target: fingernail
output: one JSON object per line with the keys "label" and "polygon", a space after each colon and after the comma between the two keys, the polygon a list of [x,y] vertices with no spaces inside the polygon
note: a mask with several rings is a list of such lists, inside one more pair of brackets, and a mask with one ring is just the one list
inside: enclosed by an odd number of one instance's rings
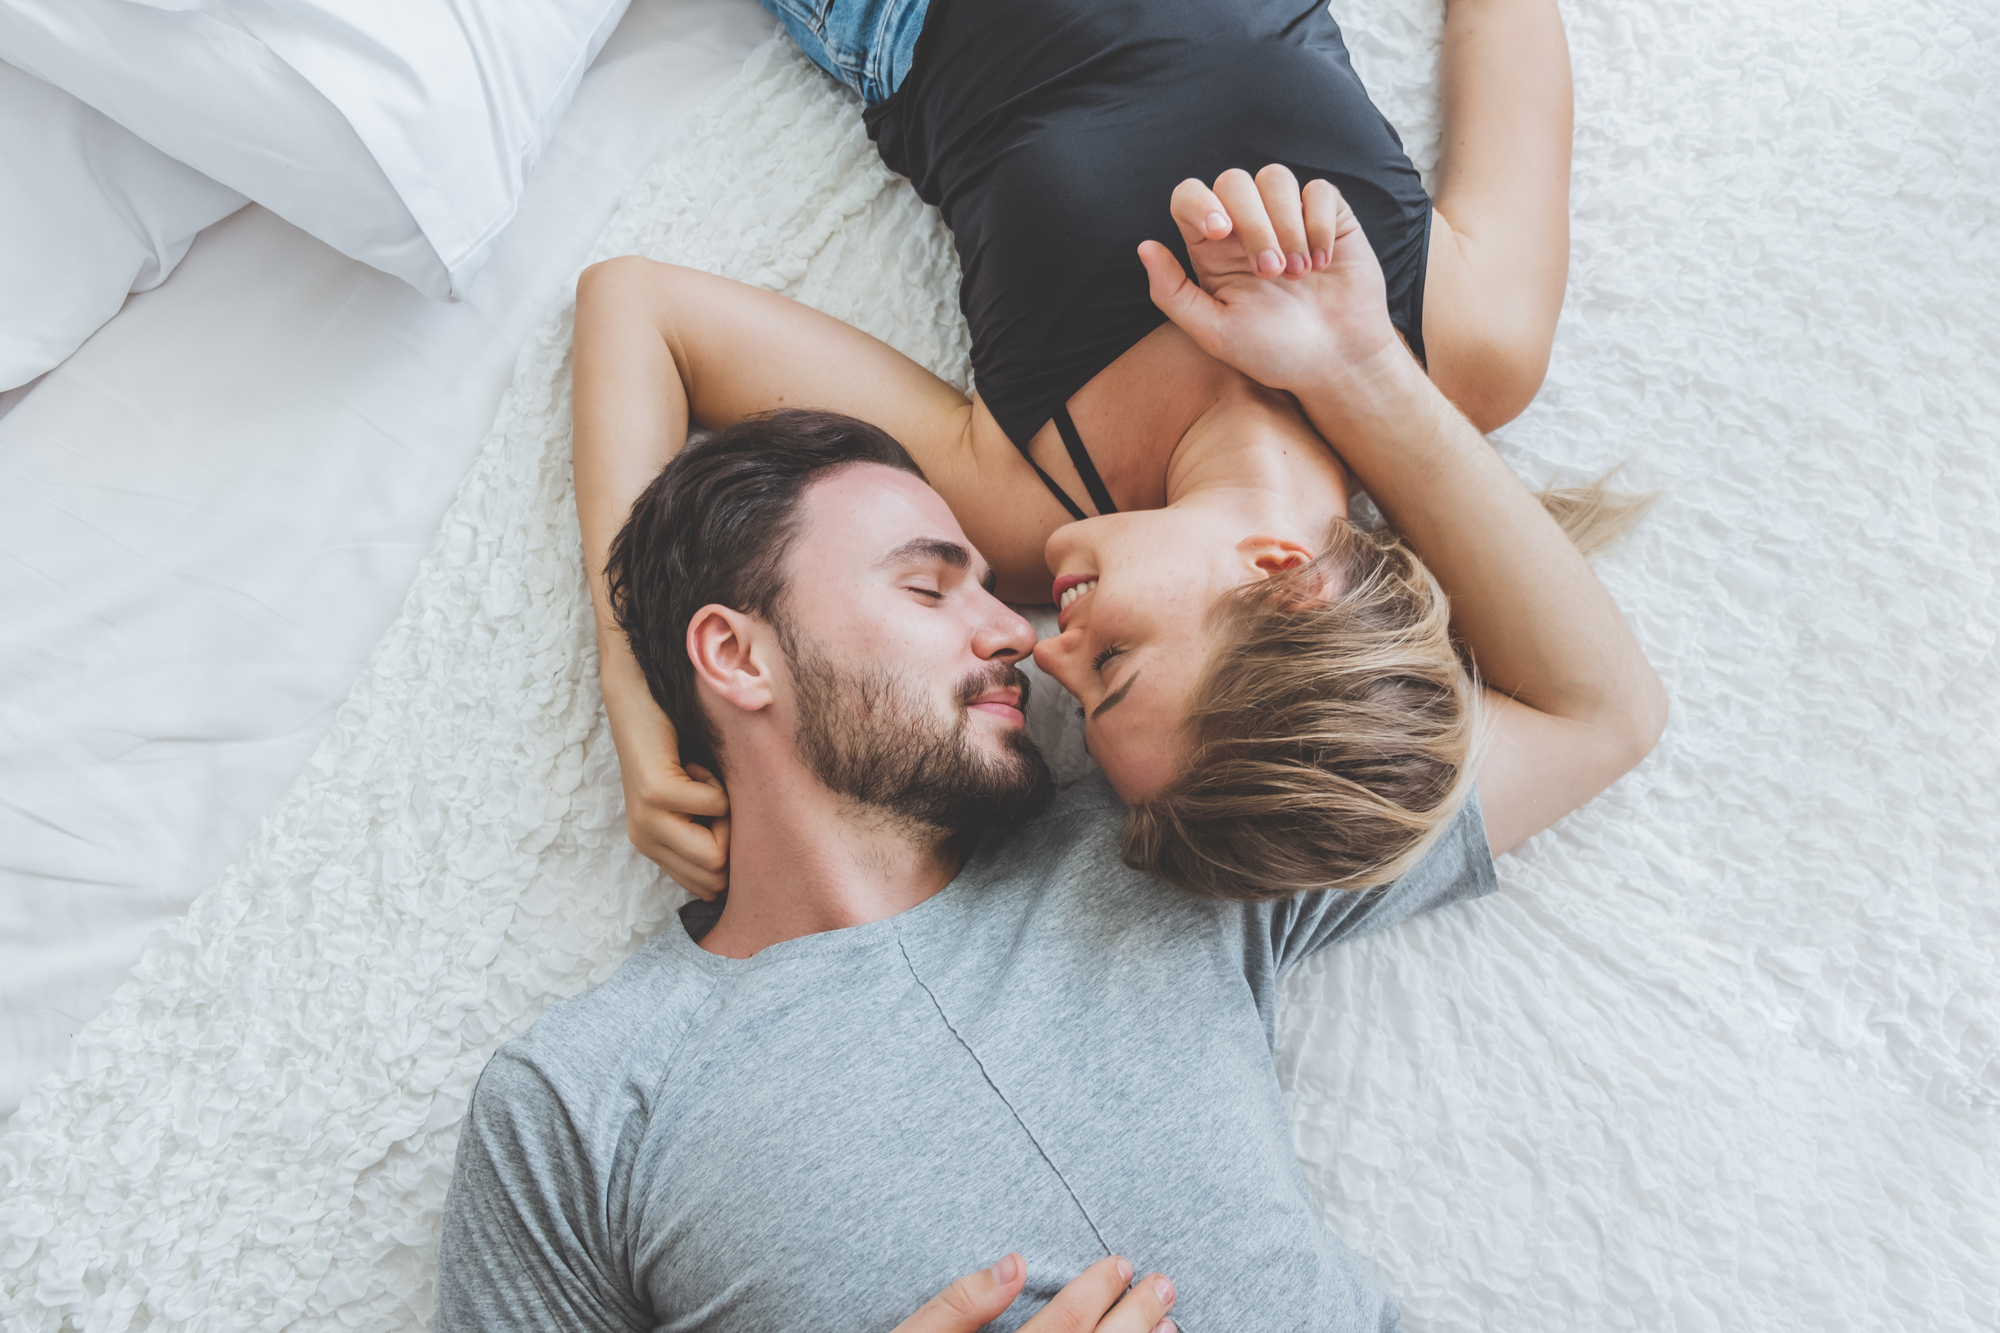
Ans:
{"label": "fingernail", "polygon": [[1282,255],[1276,250],[1265,250],[1259,255],[1257,263],[1259,273],[1266,276],[1276,276],[1284,271],[1285,261]]}
{"label": "fingernail", "polygon": [[1316,270],[1322,268],[1327,264],[1329,257],[1327,252],[1323,250],[1314,250],[1312,257],[1313,266]]}
{"label": "fingernail", "polygon": [[1004,1286],[1010,1284],[1020,1276],[1020,1267],[1023,1262],[1018,1254],[1010,1253],[987,1270],[990,1277],[998,1284]]}
{"label": "fingernail", "polygon": [[1178,1333],[1177,1326],[1170,1318],[1164,1318],[1153,1328],[1152,1333]]}
{"label": "fingernail", "polygon": [[1300,277],[1306,272],[1307,261],[1305,256],[1295,254],[1286,256],[1286,274],[1291,277]]}
{"label": "fingernail", "polygon": [[1176,1293],[1173,1283],[1163,1275],[1155,1278],[1153,1284],[1156,1295],[1165,1308],[1171,1308],[1174,1302]]}
{"label": "fingernail", "polygon": [[1218,211],[1209,215],[1206,224],[1207,231],[1213,237],[1218,237],[1230,231],[1230,222],[1226,214]]}
{"label": "fingernail", "polygon": [[1129,1283],[1134,1271],[1131,1264],[1121,1256],[1116,1259],[1116,1268],[1121,1283]]}

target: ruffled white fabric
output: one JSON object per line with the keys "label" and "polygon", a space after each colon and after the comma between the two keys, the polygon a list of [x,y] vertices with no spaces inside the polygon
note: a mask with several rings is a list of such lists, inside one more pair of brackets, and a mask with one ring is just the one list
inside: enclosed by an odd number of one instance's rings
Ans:
{"label": "ruffled white fabric", "polygon": [[[1320,956],[1289,981],[1280,1052],[1301,1149],[1332,1225],[1387,1272],[1414,1328],[1989,1328],[1999,1324],[2000,957],[1992,892],[2000,713],[1991,684],[1999,466],[1974,426],[2000,417],[1969,309],[1993,310],[1992,183],[1954,174],[1953,161],[1994,161],[1994,126],[1963,111],[1994,65],[1996,20],[1967,6],[1881,5],[1853,18],[1786,0],[1723,13],[1596,4],[1571,16],[1579,79],[1576,272],[1548,389],[1501,445],[1525,474],[1579,476],[1628,457],[1672,491],[1645,531],[1601,568],[1676,695],[1677,719],[1661,751],[1611,793],[1502,864],[1503,894]],[[239,863],[165,936],[0,1137],[0,1309],[7,1329],[414,1328],[429,1318],[437,1225],[462,1107],[489,1052],[551,1002],[603,978],[681,899],[625,844],[614,754],[601,715],[569,484],[568,312],[543,326],[399,616],[312,762]],[[852,100],[781,42],[758,54],[628,200],[597,250],[673,258],[786,292],[870,330],[960,384],[968,366],[948,237],[864,139]],[[1366,0],[1342,12],[1363,73],[1423,164],[1434,159],[1437,11]]]}

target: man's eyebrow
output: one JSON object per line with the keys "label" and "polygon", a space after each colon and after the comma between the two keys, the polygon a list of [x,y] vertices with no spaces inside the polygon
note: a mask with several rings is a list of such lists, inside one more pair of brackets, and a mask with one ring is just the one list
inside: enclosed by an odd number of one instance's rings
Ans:
{"label": "man's eyebrow", "polygon": [[972,564],[972,554],[964,545],[940,538],[927,537],[911,539],[894,549],[877,562],[880,567],[936,561],[957,569],[966,569]]}
{"label": "man's eyebrow", "polygon": [[1128,675],[1124,683],[1102,701],[1091,713],[1090,719],[1095,722],[1107,711],[1124,700],[1132,688],[1140,673],[1136,670]]}

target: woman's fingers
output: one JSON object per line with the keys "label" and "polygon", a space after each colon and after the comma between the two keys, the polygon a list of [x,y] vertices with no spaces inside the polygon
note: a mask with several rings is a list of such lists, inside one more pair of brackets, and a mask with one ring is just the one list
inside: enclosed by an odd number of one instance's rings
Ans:
{"label": "woman's fingers", "polygon": [[1281,240],[1266,209],[1258,184],[1248,173],[1240,169],[1231,169],[1217,178],[1213,191],[1228,213],[1234,231],[1253,270],[1261,277],[1276,278],[1285,273],[1286,263]]}
{"label": "woman's fingers", "polygon": [[1315,271],[1322,270],[1330,263],[1339,239],[1360,225],[1337,187],[1325,179],[1317,178],[1306,184],[1302,192],[1302,200],[1311,265]]}
{"label": "woman's fingers", "polygon": [[1269,218],[1285,262],[1284,276],[1295,279],[1303,276],[1310,268],[1310,243],[1304,220],[1299,184],[1291,169],[1273,162],[1261,169],[1254,178],[1265,212]]}
{"label": "woman's fingers", "polygon": [[[1273,162],[1253,176],[1240,169],[1231,169],[1217,178],[1211,196],[1222,207],[1252,269],[1262,278],[1301,277],[1311,268],[1311,252],[1298,183],[1290,169]],[[1198,207],[1186,182],[1179,190],[1190,194],[1188,214],[1192,216]]]}
{"label": "woman's fingers", "polygon": [[642,782],[627,781],[627,834],[638,849],[690,892],[710,901],[727,886],[729,807],[726,792],[718,779],[697,766],[684,771],[674,766]]}
{"label": "woman's fingers", "polygon": [[668,777],[668,785],[658,802],[663,807],[684,815],[713,818],[726,815],[729,807],[726,790],[721,781],[708,770],[697,764],[689,764],[683,769],[677,769]]}
{"label": "woman's fingers", "polygon": [[1109,1313],[1098,1322],[1095,1333],[1176,1333],[1176,1326],[1166,1317],[1177,1297],[1174,1285],[1165,1275],[1155,1272],[1132,1284]]}
{"label": "woman's fingers", "polygon": [[[1171,196],[1171,213],[1191,254],[1198,244],[1234,236],[1249,270],[1264,278],[1299,278],[1326,265],[1338,227],[1336,219],[1344,206],[1336,188],[1323,180],[1314,180],[1302,190],[1293,172],[1280,163],[1267,164],[1254,177],[1238,168],[1219,175],[1212,188],[1193,178],[1182,181]],[[1234,261],[1196,257],[1204,282],[1231,268]],[[1311,206],[1316,199],[1324,205],[1325,219],[1316,218]]]}
{"label": "woman's fingers", "polygon": [[670,827],[658,819],[649,826],[628,818],[628,833],[637,849],[662,869],[677,883],[699,898],[712,901],[728,888],[726,855],[718,855],[715,841],[709,830],[698,825]]}
{"label": "woman's fingers", "polygon": [[1025,1267],[1020,1255],[1011,1253],[990,1267],[959,1278],[896,1328],[895,1333],[973,1333],[1001,1315],[1018,1295],[1025,1277]]}
{"label": "woman's fingers", "polygon": [[1190,247],[1200,242],[1219,240],[1228,236],[1232,229],[1231,221],[1221,201],[1205,183],[1190,177],[1179,184],[1171,196],[1170,209],[1184,241]]}
{"label": "woman's fingers", "polygon": [[[1022,1327],[1021,1333],[1178,1333],[1165,1316],[1177,1298],[1172,1282],[1157,1272],[1133,1284],[1133,1266],[1121,1256],[1110,1256],[1092,1265],[1070,1282]],[[1001,1316],[1019,1294],[1025,1281],[1025,1264],[1016,1252],[984,1270],[959,1278],[895,1329],[895,1333],[972,1333]]]}
{"label": "woman's fingers", "polygon": [[1110,1256],[1093,1264],[1072,1280],[1022,1327],[1021,1333],[1091,1333],[1120,1301],[1132,1276],[1132,1265],[1121,1256]]}

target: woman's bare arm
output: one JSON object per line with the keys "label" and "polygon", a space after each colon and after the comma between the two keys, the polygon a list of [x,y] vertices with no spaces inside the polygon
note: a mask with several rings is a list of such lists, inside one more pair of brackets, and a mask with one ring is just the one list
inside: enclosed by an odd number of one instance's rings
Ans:
{"label": "woman's bare arm", "polygon": [[1418,552],[1450,597],[1453,629],[1470,650],[1484,683],[1490,728],[1478,770],[1481,805],[1494,851],[1509,850],[1591,799],[1650,753],[1664,725],[1667,703],[1664,690],[1612,599],[1566,535],[1472,425],[1442,395],[1403,349],[1395,345],[1374,363],[1354,366],[1294,390],[1317,428],[1337,446],[1397,532]]}
{"label": "woman's bare arm", "polygon": [[[1201,281],[1190,281],[1166,247],[1150,241],[1141,249],[1156,303],[1206,350],[1268,386],[1290,391],[1451,596],[1453,626],[1470,649],[1486,685],[1495,727],[1478,774],[1490,845],[1508,850],[1590,799],[1649,753],[1664,726],[1667,697],[1620,613],[1579,552],[1464,416],[1446,400],[1402,346],[1387,318],[1381,271],[1353,215],[1331,183],[1314,180],[1303,191],[1282,166],[1251,176],[1229,172],[1211,189],[1185,181],[1172,204]],[[1314,255],[1314,265],[1298,279],[1260,277],[1251,258],[1267,249]]]}
{"label": "woman's bare arm", "polygon": [[609,549],[637,496],[684,444],[691,425],[716,429],[753,414],[789,406],[841,411],[881,426],[905,445],[928,472],[952,470],[972,411],[964,395],[872,337],[783,297],[695,271],[628,256],[587,268],[578,286],[573,366],[574,470],[583,550],[596,620],[602,690],[621,764],[629,834],[637,847],[692,892],[711,898],[726,885],[728,802],[719,782],[680,768],[677,735],[651,695],[609,608],[604,571]]}
{"label": "woman's bare arm", "polygon": [[1569,186],[1573,114],[1568,47],[1555,0],[1448,0],[1440,68],[1444,132],[1423,298],[1423,330],[1430,376],[1482,431],[1493,430],[1521,413],[1537,393],[1546,372],[1565,289],[1569,256]]}

